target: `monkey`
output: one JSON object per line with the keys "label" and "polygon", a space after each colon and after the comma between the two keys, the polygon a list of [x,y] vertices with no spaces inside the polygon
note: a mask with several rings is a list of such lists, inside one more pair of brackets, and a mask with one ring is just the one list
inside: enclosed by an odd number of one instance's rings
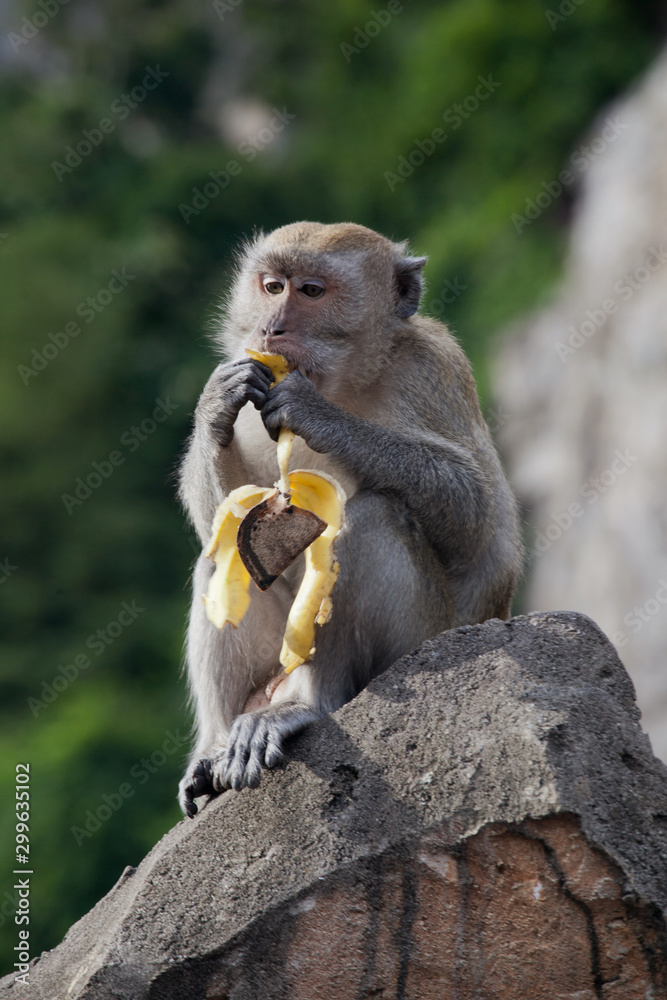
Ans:
{"label": "monkey", "polygon": [[[410,256],[406,243],[397,243],[361,225],[298,222],[248,240],[239,251],[235,277],[217,334],[227,358],[214,369],[195,408],[194,429],[181,467],[179,494],[204,548],[209,541],[215,509],[230,491],[247,483],[266,484],[276,479],[276,440],[281,427],[295,432],[294,464],[333,475],[346,492],[345,521],[334,550],[341,569],[333,593],[331,620],[318,627],[313,658],[285,677],[278,660],[286,619],[304,568],[295,562],[265,593],[253,587],[249,608],[237,629],[228,624],[220,631],[207,620],[202,602],[214,565],[201,554],[193,572],[193,601],[186,642],[189,684],[196,715],[196,742],[178,792],[181,808],[191,818],[203,802],[228,789],[257,788],[263,770],[285,765],[284,740],[351,700],[376,676],[423,641],[447,629],[492,618],[507,619],[522,560],[516,503],[482,415],[471,367],[462,349],[443,323],[418,314],[425,257]],[[245,348],[284,355],[294,370],[276,386],[269,368],[246,355]]]}

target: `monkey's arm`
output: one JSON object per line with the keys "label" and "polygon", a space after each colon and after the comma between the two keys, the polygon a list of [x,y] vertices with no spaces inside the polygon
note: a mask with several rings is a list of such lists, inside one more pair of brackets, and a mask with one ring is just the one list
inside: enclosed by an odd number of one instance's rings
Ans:
{"label": "monkey's arm", "polygon": [[477,548],[488,510],[488,484],[479,464],[469,449],[436,434],[430,435],[422,431],[406,434],[360,418],[325,400],[314,384],[298,372],[294,372],[269,393],[261,415],[269,433],[275,438],[280,427],[287,427],[305,440],[314,451],[328,454],[353,476],[360,489],[391,493],[400,499],[436,548],[449,550],[450,555],[466,560]]}
{"label": "monkey's arm", "polygon": [[250,359],[218,365],[209,379],[201,395],[195,413],[194,428],[180,472],[179,495],[193,522],[203,544],[207,542],[216,507],[222,502],[229,488],[228,479],[238,471],[242,482],[241,460],[234,444],[234,425],[241,407],[247,402],[252,402],[258,410],[264,405],[274,376],[265,365]]}

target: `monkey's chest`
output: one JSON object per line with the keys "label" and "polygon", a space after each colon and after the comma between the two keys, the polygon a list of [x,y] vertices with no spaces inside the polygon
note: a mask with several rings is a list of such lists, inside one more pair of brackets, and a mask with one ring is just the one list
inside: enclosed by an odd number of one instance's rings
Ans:
{"label": "monkey's chest", "polygon": [[[262,422],[259,414],[254,408],[246,406],[240,412],[236,425],[236,433],[243,464],[245,478],[244,482],[234,482],[232,489],[250,483],[258,486],[267,487],[277,482],[279,475],[276,444],[270,438]],[[356,486],[352,478],[326,456],[317,453],[308,447],[303,439],[296,437],[294,443],[290,460],[290,470],[301,469],[310,469],[327,474],[338,480],[348,499],[356,492]]]}

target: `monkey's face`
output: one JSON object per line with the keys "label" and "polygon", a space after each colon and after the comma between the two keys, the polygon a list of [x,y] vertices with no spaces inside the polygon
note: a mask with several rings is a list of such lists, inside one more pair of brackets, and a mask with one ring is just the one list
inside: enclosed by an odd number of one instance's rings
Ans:
{"label": "monkey's face", "polygon": [[309,269],[262,268],[253,274],[256,315],[248,346],[270,353],[279,353],[320,386],[346,367],[347,355],[353,349],[359,309],[353,289],[346,288],[344,281],[328,268],[311,265]]}
{"label": "monkey's face", "polygon": [[363,227],[350,224],[328,226],[314,223],[296,223],[264,236],[246,248],[228,314],[227,333],[241,347],[283,355],[313,381],[330,399],[356,390],[373,380],[391,350],[393,335],[417,308],[421,282],[419,275],[425,258],[404,258],[404,248]]}

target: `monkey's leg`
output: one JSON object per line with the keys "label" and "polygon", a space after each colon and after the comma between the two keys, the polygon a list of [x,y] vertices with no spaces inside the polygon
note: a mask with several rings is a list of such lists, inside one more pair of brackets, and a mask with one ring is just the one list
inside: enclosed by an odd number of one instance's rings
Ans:
{"label": "monkey's leg", "polygon": [[213,773],[222,784],[237,789],[258,786],[262,767],[273,767],[282,760],[283,741],[329,711],[333,711],[355,696],[371,679],[425,639],[455,624],[455,616],[443,567],[399,501],[366,490],[353,497],[346,506],[346,524],[335,549],[342,569],[332,595],[334,608],[331,621],[317,632],[317,650],[312,661],[295,669],[278,687],[268,708],[240,715],[233,723],[225,753],[213,763]]}
{"label": "monkey's leg", "polygon": [[221,632],[207,619],[202,599],[214,568],[212,562],[201,555],[193,573],[193,600],[187,639],[187,658],[190,691],[195,706],[197,740],[179,788],[179,800],[184,813],[195,815],[194,798],[216,794],[228,787],[216,779],[210,760],[218,760],[226,748],[230,729],[235,718],[241,714],[248,698],[255,689],[280,670],[278,658],[288,612],[293,596],[285,581],[278,579],[269,592],[263,593],[252,587],[249,611],[237,629],[227,625]]}

